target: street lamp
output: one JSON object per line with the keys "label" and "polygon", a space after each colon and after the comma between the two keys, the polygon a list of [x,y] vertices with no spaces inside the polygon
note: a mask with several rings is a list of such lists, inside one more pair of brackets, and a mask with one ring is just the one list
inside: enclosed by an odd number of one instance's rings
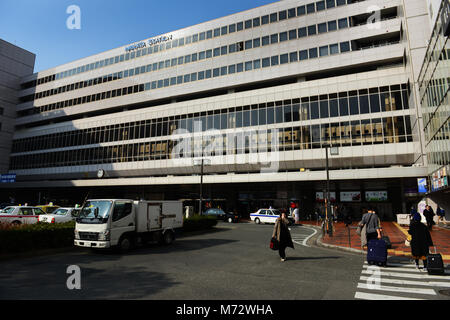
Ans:
{"label": "street lamp", "polygon": [[[330,189],[329,168],[328,149],[330,149],[330,155],[334,156],[335,155],[339,155],[339,149],[338,147],[334,147],[327,144],[328,145],[324,145],[325,149],[326,157],[326,167],[327,185],[326,189],[325,206],[326,219],[328,222],[328,211],[330,204]],[[333,218],[332,216],[331,219]]]}
{"label": "street lamp", "polygon": [[201,167],[200,189],[199,206],[199,214],[202,215],[202,211],[203,193],[203,179],[204,165],[209,165],[211,161],[208,159],[201,158],[201,161],[200,159],[194,160],[194,165],[197,166],[201,166]]}

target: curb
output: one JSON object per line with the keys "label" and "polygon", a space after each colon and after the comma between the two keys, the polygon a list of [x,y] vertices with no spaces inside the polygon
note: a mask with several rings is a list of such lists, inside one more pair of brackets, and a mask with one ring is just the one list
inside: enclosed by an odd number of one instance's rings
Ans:
{"label": "curb", "polygon": [[317,246],[332,249],[336,249],[342,251],[344,251],[357,254],[364,254],[367,253],[363,250],[354,249],[354,248],[343,247],[335,245],[327,244],[321,241],[323,237],[320,233],[321,229],[320,227],[309,225],[312,227],[318,230],[318,236],[312,238],[310,241],[314,241],[313,243]]}

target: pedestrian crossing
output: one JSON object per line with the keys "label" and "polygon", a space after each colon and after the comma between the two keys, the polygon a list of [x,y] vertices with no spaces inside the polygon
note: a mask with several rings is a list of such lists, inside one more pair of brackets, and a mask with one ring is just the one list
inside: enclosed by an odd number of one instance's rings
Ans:
{"label": "pedestrian crossing", "polygon": [[450,273],[448,269],[444,275],[429,275],[424,269],[417,269],[414,263],[388,263],[388,267],[381,267],[370,265],[365,261],[357,286],[357,290],[355,294],[355,299],[370,300],[433,300],[439,298],[443,298],[443,296],[439,296],[439,290],[450,288]]}
{"label": "pedestrian crossing", "polygon": [[291,228],[291,235],[292,241],[296,244],[301,245],[306,247],[310,247],[307,243],[310,238],[314,236],[317,232],[318,231],[313,228],[303,226],[299,227],[297,226],[293,228]]}

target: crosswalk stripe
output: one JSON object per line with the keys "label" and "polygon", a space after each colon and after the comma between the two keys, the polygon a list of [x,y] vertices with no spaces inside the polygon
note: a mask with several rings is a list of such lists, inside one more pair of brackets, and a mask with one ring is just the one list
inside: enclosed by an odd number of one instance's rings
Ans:
{"label": "crosswalk stripe", "polygon": [[[384,267],[380,269],[384,271],[403,271],[413,273],[423,273],[427,271],[422,271],[415,268],[414,269],[410,268],[394,267]],[[372,268],[375,266],[365,266],[362,268],[367,269]]]}
{"label": "crosswalk stripe", "polygon": [[[380,277],[382,275],[386,276],[395,277],[407,278],[426,279],[438,279],[449,280],[450,282],[450,277],[448,276],[442,276],[423,274],[404,273],[390,272],[385,272],[381,270],[379,273]],[[369,272],[368,270],[363,270],[362,273],[367,274],[373,274],[373,272]]]}
{"label": "crosswalk stripe", "polygon": [[371,293],[360,292],[356,292],[355,297],[356,299],[373,300],[425,300],[423,299],[414,298],[402,297],[394,296],[377,294]]}
{"label": "crosswalk stripe", "polygon": [[[386,283],[404,285],[416,285],[420,286],[439,287],[450,287],[450,282],[433,282],[415,281],[407,280],[391,279],[381,278],[379,283]],[[360,281],[367,281],[374,280],[370,277],[360,276]]]}
{"label": "crosswalk stripe", "polygon": [[[388,266],[391,267],[402,267],[407,268],[416,269],[416,268],[415,264],[410,264],[394,263],[388,262]],[[364,263],[364,265],[369,265],[366,260]]]}
{"label": "crosswalk stripe", "polygon": [[370,285],[366,283],[358,283],[357,289],[358,287],[359,289],[374,290],[383,291],[400,292],[418,294],[436,295],[436,293],[433,289],[411,288],[405,288],[388,286],[374,285]]}

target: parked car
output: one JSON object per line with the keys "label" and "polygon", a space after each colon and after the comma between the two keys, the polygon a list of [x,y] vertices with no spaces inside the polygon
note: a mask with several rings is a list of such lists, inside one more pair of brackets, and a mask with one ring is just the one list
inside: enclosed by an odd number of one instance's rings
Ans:
{"label": "parked car", "polygon": [[240,214],[236,213],[228,212],[229,213],[225,213],[224,220],[230,223],[236,222],[235,223],[239,222],[240,218],[241,218]]}
{"label": "parked car", "polygon": [[50,223],[62,223],[72,221],[74,221],[78,215],[80,211],[80,209],[76,208],[58,208],[50,214],[44,214],[39,216],[39,222]]}
{"label": "parked car", "polygon": [[0,213],[0,223],[24,224],[33,224],[38,222],[39,215],[45,214],[40,208],[28,206],[9,206],[11,207],[6,207],[2,213]]}
{"label": "parked car", "polygon": [[218,218],[223,220],[226,214],[222,209],[218,208],[209,208],[202,214],[205,215],[210,216],[214,216]]}
{"label": "parked car", "polygon": [[[256,224],[265,223],[275,223],[277,218],[280,217],[280,211],[276,209],[259,209],[258,211],[250,214],[250,219],[256,223]],[[294,221],[291,217],[287,217],[290,222],[291,225]]]}
{"label": "parked car", "polygon": [[55,205],[51,205],[47,204],[48,205],[40,205],[35,207],[37,207],[44,211],[45,214],[50,214],[57,209],[61,207]]}

